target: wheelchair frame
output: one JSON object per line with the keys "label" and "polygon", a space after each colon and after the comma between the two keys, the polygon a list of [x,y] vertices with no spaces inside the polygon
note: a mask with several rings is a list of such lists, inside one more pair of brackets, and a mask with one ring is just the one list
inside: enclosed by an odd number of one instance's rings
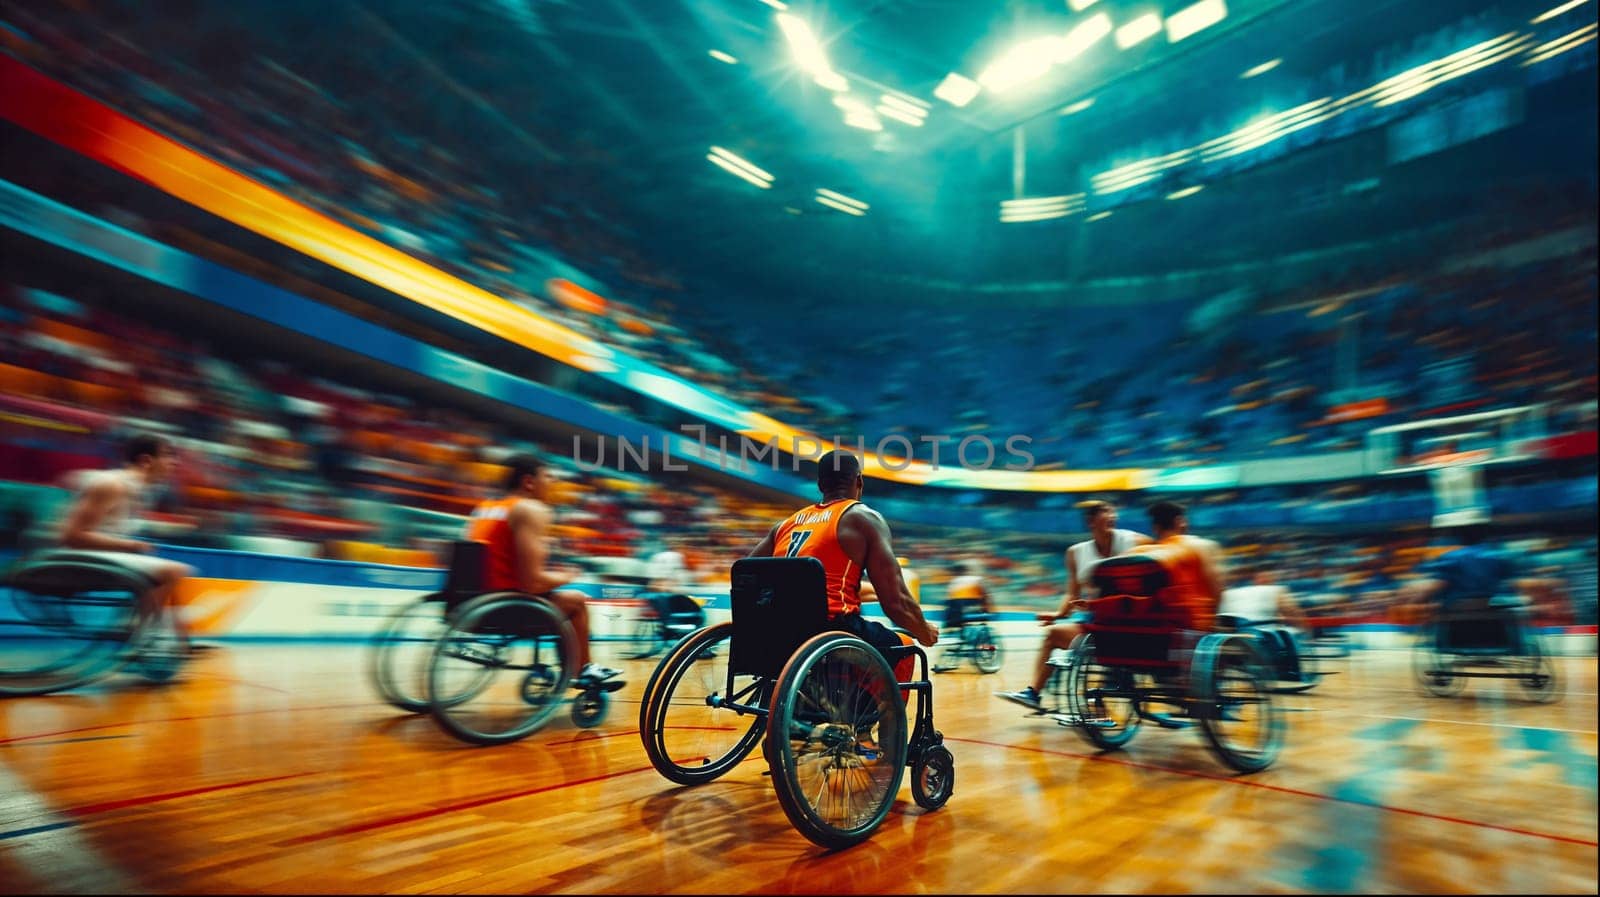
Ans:
{"label": "wheelchair frame", "polygon": [[[1103,750],[1118,750],[1132,740],[1142,720],[1167,728],[1188,728],[1198,724],[1217,759],[1236,771],[1248,773],[1265,769],[1275,761],[1284,739],[1284,722],[1272,702],[1268,659],[1262,653],[1255,635],[1238,632],[1197,632],[1186,629],[1187,613],[1167,605],[1161,596],[1170,583],[1164,569],[1151,559],[1134,556],[1104,560],[1094,574],[1102,597],[1089,603],[1093,619],[1071,645],[1066,684],[1067,712],[1054,714],[1059,724],[1075,728],[1091,743]],[[1230,726],[1241,707],[1253,704],[1260,708],[1259,726],[1263,729],[1256,745],[1237,743]],[[1178,708],[1178,715],[1155,712],[1151,704]],[[1123,706],[1120,720],[1106,708],[1112,702]],[[1236,694],[1231,686],[1243,685],[1250,694]]]}
{"label": "wheelchair frame", "polygon": [[[409,713],[429,712],[440,728],[458,739],[477,745],[500,744],[520,740],[542,729],[554,713],[573,677],[573,644],[576,637],[562,612],[546,598],[515,591],[488,591],[481,586],[485,545],[461,540],[453,544],[445,589],[425,596],[393,613],[369,645],[369,675],[376,689],[387,703]],[[519,693],[532,712],[510,727],[488,732],[467,723],[458,712],[488,687],[495,673],[504,669],[526,673]],[[572,700],[570,715],[574,725],[586,728],[602,724],[609,712],[609,692],[623,685],[619,680],[582,686]],[[441,665],[448,659],[479,665],[483,673],[469,687],[443,695]],[[419,665],[408,671],[399,670],[398,649],[404,644],[428,644],[425,673]],[[524,666],[507,662],[502,653],[520,640],[532,640],[532,660]],[[417,620],[442,627],[422,637],[410,637],[407,628]],[[544,661],[547,642],[553,640],[559,669]],[[408,689],[401,677],[422,674],[420,688]]]}
{"label": "wheelchair frame", "polygon": [[[888,813],[906,768],[912,769],[913,799],[927,810],[941,808],[954,789],[953,759],[934,723],[927,654],[916,644],[881,651],[853,634],[832,628],[826,617],[824,572],[814,558],[745,558],[733,567],[734,616],[747,628],[741,633],[732,621],[707,626],[681,639],[659,664],[648,683],[641,706],[640,735],[651,762],[664,777],[684,786],[713,781],[744,760],[760,740],[780,803],[795,828],[815,843],[830,849],[845,848],[869,838]],[[714,711],[731,711],[735,720],[749,719],[748,727],[718,758],[704,757],[698,767],[678,761],[665,741],[668,709],[692,665],[715,654],[720,643],[727,642],[727,669],[720,677],[721,691],[702,696],[704,706]],[[800,762],[792,747],[795,741],[823,746],[817,757],[828,761],[821,774],[827,784],[829,770],[844,778],[866,766],[888,760],[894,763],[879,803],[852,824],[834,825],[798,784]],[[872,680],[849,686],[850,701],[819,701],[802,693],[813,686],[812,674],[832,655],[858,658]],[[846,702],[859,710],[862,694],[879,701],[864,714],[866,729],[883,733],[886,722],[904,742],[880,745],[862,736],[862,719],[842,719]],[[898,682],[891,665],[913,658],[913,680]],[[916,717],[909,734],[905,733],[905,704],[912,692],[918,696]],[[799,643],[788,652],[769,650],[775,641]],[[765,615],[759,606],[789,617],[788,621]]]}
{"label": "wheelchair frame", "polygon": [[[1426,693],[1440,697],[1461,695],[1470,679],[1508,679],[1517,681],[1525,695],[1538,702],[1553,701],[1561,695],[1560,680],[1540,635],[1531,624],[1527,608],[1520,606],[1496,606],[1491,599],[1477,599],[1457,608],[1440,609],[1421,629],[1412,648],[1412,665],[1418,684]],[[1496,638],[1485,638],[1489,629]]]}
{"label": "wheelchair frame", "polygon": [[[971,613],[964,613],[957,643],[940,654],[940,663],[935,665],[934,672],[951,671],[959,667],[959,661],[963,659],[971,660],[975,668],[984,674],[994,674],[1002,668],[1004,652],[991,624],[993,615],[980,611]],[[958,662],[946,665],[946,660],[953,660]]]}
{"label": "wheelchair frame", "polygon": [[[84,645],[78,652],[31,669],[0,669],[0,697],[38,695],[80,687],[117,673],[130,665],[149,682],[165,682],[174,678],[185,660],[185,647],[163,648],[161,642],[179,640],[161,635],[158,629],[170,623],[171,608],[147,608],[145,599],[154,582],[137,571],[88,552],[60,550],[21,559],[8,570],[0,583],[7,590],[18,614],[28,618],[13,625],[82,634]],[[111,608],[117,619],[91,626],[74,618],[74,608]],[[58,620],[39,619],[23,610],[30,606],[48,616],[58,610],[64,615]]]}

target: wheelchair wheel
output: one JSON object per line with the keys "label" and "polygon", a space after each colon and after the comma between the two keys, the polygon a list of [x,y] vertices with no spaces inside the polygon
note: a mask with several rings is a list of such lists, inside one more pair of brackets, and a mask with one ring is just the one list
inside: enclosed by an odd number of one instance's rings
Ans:
{"label": "wheelchair wheel", "polygon": [[1524,693],[1531,698],[1541,703],[1553,701],[1561,694],[1561,688],[1553,660],[1544,653],[1539,635],[1529,632],[1523,637],[1529,653],[1524,660],[1525,671],[1518,681]]}
{"label": "wheelchair wheel", "polygon": [[571,649],[575,636],[564,616],[544,600],[523,594],[502,592],[480,596],[460,606],[437,643],[429,663],[427,682],[429,706],[435,720],[445,731],[469,743],[485,745],[516,741],[539,729],[559,709],[572,675]]}
{"label": "wheelchair wheel", "polygon": [[1095,661],[1093,636],[1085,633],[1077,636],[1070,645],[1068,666],[1062,673],[1065,690],[1067,712],[1077,719],[1077,727],[1086,739],[1101,750],[1117,750],[1127,744],[1136,734],[1142,718],[1139,709],[1139,696],[1136,685],[1136,673],[1126,668],[1102,666]]}
{"label": "wheelchair wheel", "polygon": [[942,745],[936,745],[925,750],[912,767],[912,791],[915,802],[920,806],[930,811],[939,809],[946,803],[953,792],[954,776],[953,754]]}
{"label": "wheelchair wheel", "polygon": [[633,639],[634,651],[626,656],[630,659],[642,659],[651,657],[660,652],[666,641],[662,636],[663,624],[655,614],[639,618],[634,624]]}
{"label": "wheelchair wheel", "polygon": [[1222,761],[1236,771],[1246,773],[1259,771],[1271,765],[1279,752],[1284,736],[1283,722],[1272,702],[1269,688],[1270,660],[1262,656],[1254,639],[1236,634],[1211,634],[1203,638],[1195,650],[1191,680],[1193,690],[1191,713],[1199,717],[1206,738]]}
{"label": "wheelchair wheel", "polygon": [[392,615],[369,646],[368,657],[369,676],[375,688],[387,703],[406,712],[419,713],[428,710],[427,675],[431,653],[445,630],[445,604],[440,601],[423,599],[403,607]]}
{"label": "wheelchair wheel", "polygon": [[[1272,676],[1270,691],[1275,694],[1290,694],[1303,693],[1312,689],[1320,682],[1321,675],[1317,670],[1317,661],[1305,652],[1302,645],[1296,639],[1296,648],[1292,655],[1269,631],[1259,630],[1254,633],[1258,641],[1258,650],[1270,660]],[[1298,675],[1298,679],[1289,677]]]}
{"label": "wheelchair wheel", "polygon": [[129,644],[139,626],[139,604],[146,585],[135,576],[104,573],[95,589],[39,589],[8,586],[0,589],[0,696],[38,695],[80,687],[117,672],[134,656]]}
{"label": "wheelchair wheel", "polygon": [[708,698],[731,700],[747,706],[764,705],[766,681],[752,676],[736,676],[729,692],[729,650],[715,650],[728,647],[734,624],[726,622],[701,629],[678,641],[658,665],[647,684],[641,706],[640,733],[647,756],[660,775],[680,785],[696,785],[715,780],[743,761],[763,734],[763,717],[708,704]]}
{"label": "wheelchair wheel", "polygon": [[883,656],[864,640],[842,633],[826,632],[805,642],[787,662],[775,685],[768,727],[771,774],[780,803],[794,827],[816,844],[832,850],[852,846],[868,838],[882,822],[893,803],[905,772],[907,744],[906,715],[895,676]]}
{"label": "wheelchair wheel", "polygon": [[573,699],[570,713],[573,723],[582,728],[590,728],[600,725],[607,718],[609,707],[609,696],[602,690],[585,690]]}
{"label": "wheelchair wheel", "polygon": [[164,683],[175,678],[188,656],[188,642],[177,629],[170,610],[164,609],[152,617],[141,613],[141,621],[130,641],[132,654],[130,667],[149,682]]}
{"label": "wheelchair wheel", "polygon": [[1003,664],[1003,653],[1000,645],[991,628],[986,624],[981,624],[972,628],[972,636],[966,641],[975,665],[983,674],[992,674],[998,672]]}
{"label": "wheelchair wheel", "polygon": [[1434,632],[1430,632],[1418,638],[1412,649],[1412,665],[1414,674],[1419,684],[1430,694],[1440,697],[1451,697],[1461,694],[1467,686],[1467,678],[1453,674],[1453,664],[1450,658],[1437,650],[1433,638]]}

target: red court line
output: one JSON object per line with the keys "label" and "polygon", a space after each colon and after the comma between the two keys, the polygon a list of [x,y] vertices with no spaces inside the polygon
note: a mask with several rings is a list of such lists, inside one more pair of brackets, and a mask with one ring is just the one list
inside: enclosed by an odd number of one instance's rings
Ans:
{"label": "red court line", "polygon": [[431,818],[473,808],[654,770],[653,765],[595,776],[583,779],[498,794],[487,795],[443,806],[377,819],[277,842],[275,846],[284,847],[296,846]]}
{"label": "red court line", "polygon": [[346,709],[378,706],[372,702],[363,702],[332,705],[297,706],[228,712],[193,716],[172,717],[159,719],[136,720],[82,727],[28,735],[0,738],[0,745],[92,731],[97,731],[160,723],[194,721],[249,715],[295,711],[308,711],[338,709]]}
{"label": "red court line", "polygon": [[1589,847],[1600,847],[1600,842],[1578,838],[1444,815],[1406,808],[1365,802],[1271,784],[1238,777],[1138,762],[1104,755],[1084,754],[1034,747],[947,736],[944,740],[1022,751],[1061,756],[1140,769],[1165,772],[1182,776],[1221,782],[1325,801],[1347,804],[1463,825],[1489,829]]}
{"label": "red court line", "polygon": [[81,817],[115,810],[152,804],[203,794],[247,787],[260,784],[302,778],[314,774],[309,772],[264,777],[159,794],[145,795],[70,808],[62,812],[67,815]]}

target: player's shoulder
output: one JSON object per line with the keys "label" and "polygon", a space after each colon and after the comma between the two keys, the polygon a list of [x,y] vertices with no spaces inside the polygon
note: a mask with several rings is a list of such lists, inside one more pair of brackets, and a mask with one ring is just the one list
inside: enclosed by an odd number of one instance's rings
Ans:
{"label": "player's shoulder", "polygon": [[116,470],[96,470],[83,472],[76,483],[84,493],[97,495],[124,495],[130,493],[133,487],[128,478]]}
{"label": "player's shoulder", "polygon": [[549,506],[540,500],[529,498],[522,498],[512,503],[507,515],[512,519],[518,519],[545,522],[551,518],[551,512]]}
{"label": "player's shoulder", "polygon": [[887,527],[887,521],[881,513],[862,502],[857,501],[846,509],[839,517],[839,526],[852,526]]}

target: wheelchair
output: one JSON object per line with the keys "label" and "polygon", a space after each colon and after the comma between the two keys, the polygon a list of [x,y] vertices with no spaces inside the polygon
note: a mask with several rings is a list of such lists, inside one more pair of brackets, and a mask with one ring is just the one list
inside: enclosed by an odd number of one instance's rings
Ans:
{"label": "wheelchair", "polygon": [[1065,678],[1066,712],[1055,715],[1059,724],[1074,727],[1091,743],[1102,750],[1122,749],[1134,736],[1143,721],[1174,729],[1198,725],[1219,761],[1242,774],[1259,771],[1273,764],[1284,740],[1284,724],[1272,701],[1272,671],[1257,636],[1240,632],[1196,632],[1186,629],[1188,612],[1165,604],[1163,594],[1171,583],[1165,569],[1152,559],[1128,555],[1100,562],[1094,577],[1101,597],[1088,603],[1092,619],[1070,646]]}
{"label": "wheelchair", "polygon": [[961,660],[968,658],[981,673],[990,674],[998,672],[1003,665],[1003,651],[998,638],[990,625],[991,616],[985,612],[964,612],[960,616],[961,627],[955,644],[945,649],[933,669],[935,673],[951,671],[958,668]]}
{"label": "wheelchair", "polygon": [[[913,799],[923,808],[936,811],[950,798],[954,783],[953,758],[933,724],[932,688],[926,654],[914,644],[887,651],[893,662],[920,661],[921,676],[899,683],[886,655],[855,635],[828,628],[825,569],[815,558],[744,558],[732,566],[732,621],[706,626],[680,640],[659,663],[646,686],[640,716],[640,735],[652,765],[667,779],[683,786],[712,782],[742,763],[760,741],[779,802],[794,827],[814,843],[833,850],[863,842],[882,824],[910,767]],[[906,701],[912,691],[918,694],[916,718],[908,734]]]}
{"label": "wheelchair", "polygon": [[153,683],[173,680],[187,656],[187,645],[178,633],[169,608],[148,608],[143,598],[156,584],[143,574],[94,552],[51,550],[24,557],[0,578],[0,696],[39,695],[81,687],[129,668]]}
{"label": "wheelchair", "polygon": [[1268,667],[1272,674],[1271,691],[1279,694],[1302,693],[1311,690],[1325,677],[1338,672],[1327,668],[1326,661],[1336,656],[1348,656],[1348,646],[1343,655],[1329,655],[1315,641],[1302,638],[1295,629],[1280,619],[1250,620],[1220,613],[1216,618],[1216,628],[1220,631],[1232,631],[1251,635],[1259,640],[1258,648],[1269,662]]}
{"label": "wheelchair", "polygon": [[609,694],[626,684],[616,679],[579,686],[574,681],[575,634],[562,612],[545,598],[512,591],[485,591],[481,585],[486,545],[464,540],[453,544],[445,588],[398,610],[373,639],[368,653],[370,678],[379,694],[392,706],[412,714],[427,711],[444,731],[470,744],[491,745],[517,741],[541,729],[559,709],[568,688],[578,688],[569,713],[574,724],[585,729],[602,724],[609,713]]}
{"label": "wheelchair", "polygon": [[649,606],[636,622],[633,638],[636,647],[629,659],[641,659],[652,657],[690,633],[704,626],[706,619],[703,607],[691,596],[680,594],[644,594],[637,596]]}
{"label": "wheelchair", "polygon": [[1413,668],[1417,681],[1426,693],[1441,697],[1459,696],[1472,678],[1516,679],[1525,696],[1537,702],[1555,701],[1561,691],[1554,664],[1529,620],[1528,609],[1505,597],[1468,599],[1456,602],[1438,611],[1432,620],[1424,624],[1412,648]]}

